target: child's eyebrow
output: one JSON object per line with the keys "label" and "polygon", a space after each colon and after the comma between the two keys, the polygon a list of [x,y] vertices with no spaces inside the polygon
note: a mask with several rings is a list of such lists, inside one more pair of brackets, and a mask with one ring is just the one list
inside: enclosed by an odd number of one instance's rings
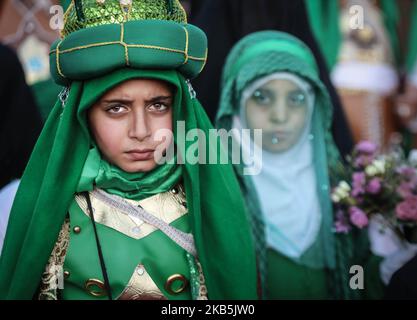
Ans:
{"label": "child's eyebrow", "polygon": [[[100,101],[102,103],[119,103],[132,104],[134,101],[134,99],[122,98],[115,98],[113,99],[108,99]],[[153,103],[163,100],[172,100],[173,98],[171,95],[169,96],[159,96],[153,97],[145,101],[146,104]]]}
{"label": "child's eyebrow", "polygon": [[171,100],[173,98],[170,94],[169,96],[157,96],[147,100],[145,100],[146,105],[147,104],[157,102],[163,100]]}
{"label": "child's eyebrow", "polygon": [[130,104],[134,102],[134,100],[133,99],[121,98],[117,98],[113,99],[110,99],[102,100],[99,102],[104,103],[114,103],[114,102]]}

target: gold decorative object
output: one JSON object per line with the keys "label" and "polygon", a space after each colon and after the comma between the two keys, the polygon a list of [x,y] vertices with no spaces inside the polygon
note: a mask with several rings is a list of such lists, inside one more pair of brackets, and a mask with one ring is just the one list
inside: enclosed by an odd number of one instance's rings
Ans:
{"label": "gold decorative object", "polygon": [[[184,291],[187,287],[189,282],[188,281],[185,276],[184,276],[180,274],[174,274],[167,279],[165,286],[166,292],[167,290],[170,294],[175,295],[180,293]],[[180,287],[176,289],[173,288],[174,283],[179,281],[181,283]]]}
{"label": "gold decorative object", "polygon": [[64,28],[61,33],[61,36],[64,37],[73,32],[84,28],[108,24],[120,24],[132,20],[168,20],[183,23],[187,23],[186,13],[179,1],[175,0],[171,1],[173,6],[169,8],[167,0],[77,0],[73,0],[64,14]]}

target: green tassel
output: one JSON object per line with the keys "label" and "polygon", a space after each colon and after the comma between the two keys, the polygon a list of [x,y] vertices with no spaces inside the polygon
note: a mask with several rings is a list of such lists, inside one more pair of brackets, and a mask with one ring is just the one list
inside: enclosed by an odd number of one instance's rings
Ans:
{"label": "green tassel", "polygon": [[75,0],[75,6],[77,18],[80,22],[84,22],[85,20],[84,12],[83,11],[82,0]]}

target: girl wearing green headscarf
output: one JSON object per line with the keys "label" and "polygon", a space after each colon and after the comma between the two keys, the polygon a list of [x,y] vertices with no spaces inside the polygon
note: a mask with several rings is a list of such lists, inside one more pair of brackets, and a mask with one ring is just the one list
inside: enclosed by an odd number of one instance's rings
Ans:
{"label": "girl wearing green headscarf", "polygon": [[368,277],[375,277],[366,288],[379,290],[380,281],[377,274],[366,270],[378,266],[378,259],[370,260],[366,236],[355,232],[348,234],[334,234],[333,210],[330,199],[331,179],[338,179],[334,174],[340,166],[339,156],[330,132],[332,109],[327,91],[319,79],[316,62],[308,47],[296,38],[284,33],[269,31],[265,31],[252,34],[242,39],[232,50],[223,71],[222,86],[223,90],[217,121],[218,128],[233,129],[262,129],[262,142],[257,142],[253,137],[252,146],[235,132],[235,138],[241,145],[242,154],[254,153],[259,155],[255,159],[261,169],[259,173],[251,176],[244,174],[245,163],[235,166],[252,218],[252,227],[255,238],[264,297],[271,299],[341,299],[360,298],[363,292],[349,288],[349,268],[356,263],[363,266]]}
{"label": "girl wearing green headscarf", "polygon": [[[194,141],[181,140],[176,129],[177,122],[182,121],[186,132],[196,128],[206,134],[212,127],[187,79],[197,76],[206,61],[206,37],[201,30],[187,23],[184,11],[178,1],[152,0],[128,1],[104,0],[71,1],[66,11],[63,37],[51,47],[51,75],[59,85],[65,86],[47,121],[24,174],[13,205],[0,262],[0,299],[17,299],[257,299],[257,293],[255,253],[240,189],[231,165],[201,165],[183,161]],[[172,130],[176,154],[167,161],[156,161],[169,156],[169,136],[157,137],[161,129]],[[205,147],[212,152],[214,142],[207,139]]]}

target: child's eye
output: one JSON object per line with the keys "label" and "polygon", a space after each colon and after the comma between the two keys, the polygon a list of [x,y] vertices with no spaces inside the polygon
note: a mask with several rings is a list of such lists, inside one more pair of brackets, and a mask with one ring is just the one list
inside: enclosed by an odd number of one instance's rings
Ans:
{"label": "child's eye", "polygon": [[150,111],[161,112],[167,111],[169,108],[169,106],[165,104],[161,103],[155,103],[151,105],[148,108]]}
{"label": "child's eye", "polygon": [[306,102],[306,96],[303,92],[299,91],[300,92],[294,92],[289,95],[289,104],[292,106],[303,106]]}
{"label": "child's eye", "polygon": [[106,111],[112,114],[120,114],[124,112],[125,110],[126,112],[126,107],[125,107],[121,105],[114,105],[110,106],[110,107],[106,109]]}
{"label": "child's eye", "polygon": [[271,97],[262,90],[257,89],[254,93],[253,92],[252,98],[257,104],[262,105],[267,105],[271,103]]}

